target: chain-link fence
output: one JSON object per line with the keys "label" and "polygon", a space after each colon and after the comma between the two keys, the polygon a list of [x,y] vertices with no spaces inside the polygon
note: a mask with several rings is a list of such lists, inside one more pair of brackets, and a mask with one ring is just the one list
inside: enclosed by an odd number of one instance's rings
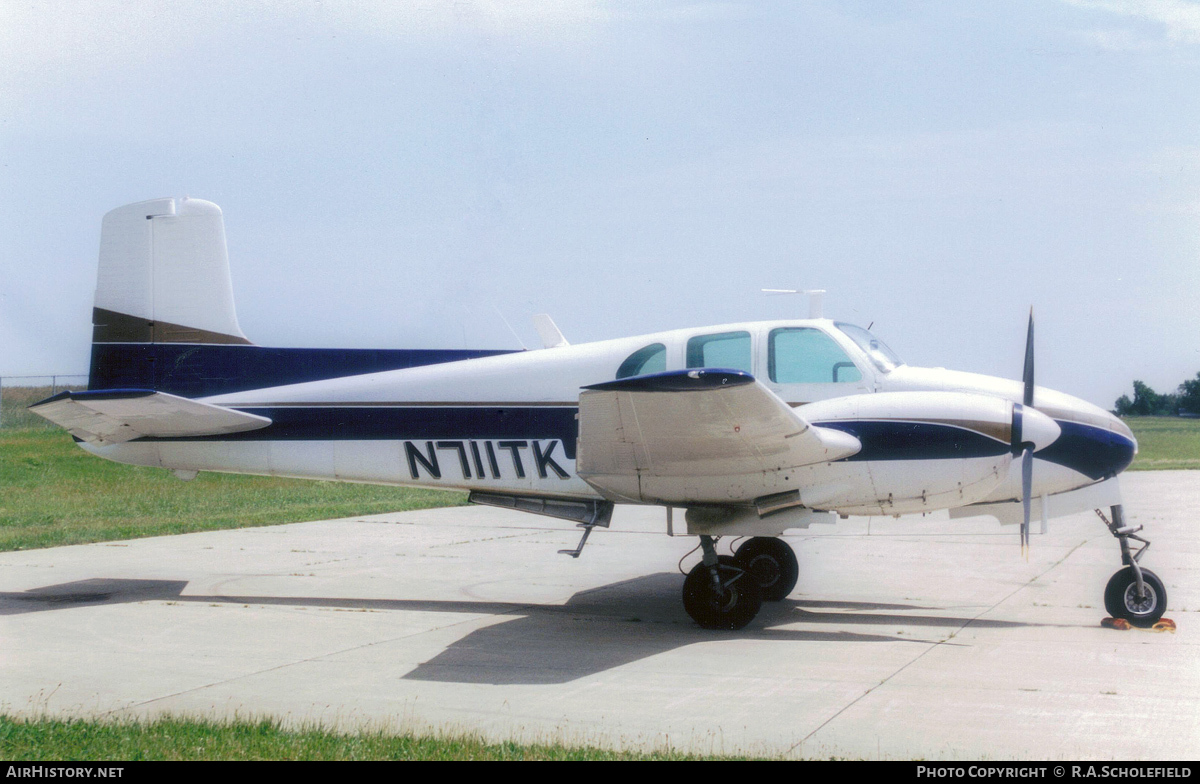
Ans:
{"label": "chain-link fence", "polygon": [[82,390],[87,388],[88,374],[76,374],[26,375],[0,376],[0,428],[56,427],[46,420],[28,411],[27,406],[65,390]]}

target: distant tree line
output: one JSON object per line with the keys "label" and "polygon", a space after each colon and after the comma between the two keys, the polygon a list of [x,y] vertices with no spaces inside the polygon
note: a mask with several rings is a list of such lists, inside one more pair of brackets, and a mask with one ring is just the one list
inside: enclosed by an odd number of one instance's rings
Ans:
{"label": "distant tree line", "polygon": [[1159,394],[1141,381],[1133,381],[1134,395],[1132,400],[1126,395],[1122,395],[1115,403],[1114,413],[1120,416],[1175,416],[1184,414],[1200,416],[1200,373],[1197,373],[1197,378],[1182,382],[1175,393]]}

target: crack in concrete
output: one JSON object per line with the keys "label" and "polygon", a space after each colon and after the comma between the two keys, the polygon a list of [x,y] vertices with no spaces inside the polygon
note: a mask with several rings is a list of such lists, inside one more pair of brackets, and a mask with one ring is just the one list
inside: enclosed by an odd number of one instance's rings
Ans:
{"label": "crack in concrete", "polygon": [[[176,697],[197,692],[298,665],[304,664],[339,655],[376,646],[395,642],[452,628],[478,620],[477,618],[468,618],[460,621],[409,633],[386,639],[374,641],[279,664],[252,672],[242,674],[145,700],[105,712],[103,717],[133,710]],[[500,616],[521,614],[539,606],[535,604],[527,604],[496,615]]]}
{"label": "crack in concrete", "polygon": [[937,641],[875,685],[871,687],[836,712],[788,749],[787,754],[792,754],[815,735],[860,702],[920,660],[926,655],[955,638],[958,634],[1029,586],[1041,579],[1065,562],[1071,555],[1091,540],[1085,539],[1072,548],[1059,559],[1000,599],[991,606],[986,608],[954,630],[942,640]]}

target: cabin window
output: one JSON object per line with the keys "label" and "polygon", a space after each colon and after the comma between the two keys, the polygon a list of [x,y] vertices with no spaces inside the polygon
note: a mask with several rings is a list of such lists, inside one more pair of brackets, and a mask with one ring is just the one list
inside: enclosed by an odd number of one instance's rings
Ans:
{"label": "cabin window", "polygon": [[652,373],[662,372],[666,371],[666,348],[664,344],[656,343],[643,347],[624,360],[617,371],[616,378],[621,379]]}
{"label": "cabin window", "polygon": [[843,383],[858,382],[862,380],[861,373],[841,347],[828,335],[820,330],[812,328],[779,328],[769,333],[768,371],[771,381],[782,384],[797,383]]}
{"label": "cabin window", "polygon": [[687,344],[687,368],[716,368],[742,370],[748,373],[752,373],[751,358],[751,338],[749,332],[739,331],[698,336],[691,338]]}
{"label": "cabin window", "polygon": [[887,373],[905,363],[889,347],[867,330],[857,326],[845,323],[835,322],[835,326],[853,340],[867,355],[880,371]]}

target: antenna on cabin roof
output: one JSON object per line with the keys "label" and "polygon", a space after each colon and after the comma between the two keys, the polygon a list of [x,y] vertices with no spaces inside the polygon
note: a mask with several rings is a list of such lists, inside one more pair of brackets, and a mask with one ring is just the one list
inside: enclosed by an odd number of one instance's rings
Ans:
{"label": "antenna on cabin roof", "polygon": [[818,319],[823,318],[823,296],[827,290],[804,290],[782,289],[767,289],[765,288],[760,291],[770,294],[805,294],[809,296],[809,318],[814,319]]}
{"label": "antenna on cabin roof", "polygon": [[493,309],[502,320],[517,341],[521,346],[523,350],[528,350],[524,344],[520,337],[496,305],[492,304]]}

